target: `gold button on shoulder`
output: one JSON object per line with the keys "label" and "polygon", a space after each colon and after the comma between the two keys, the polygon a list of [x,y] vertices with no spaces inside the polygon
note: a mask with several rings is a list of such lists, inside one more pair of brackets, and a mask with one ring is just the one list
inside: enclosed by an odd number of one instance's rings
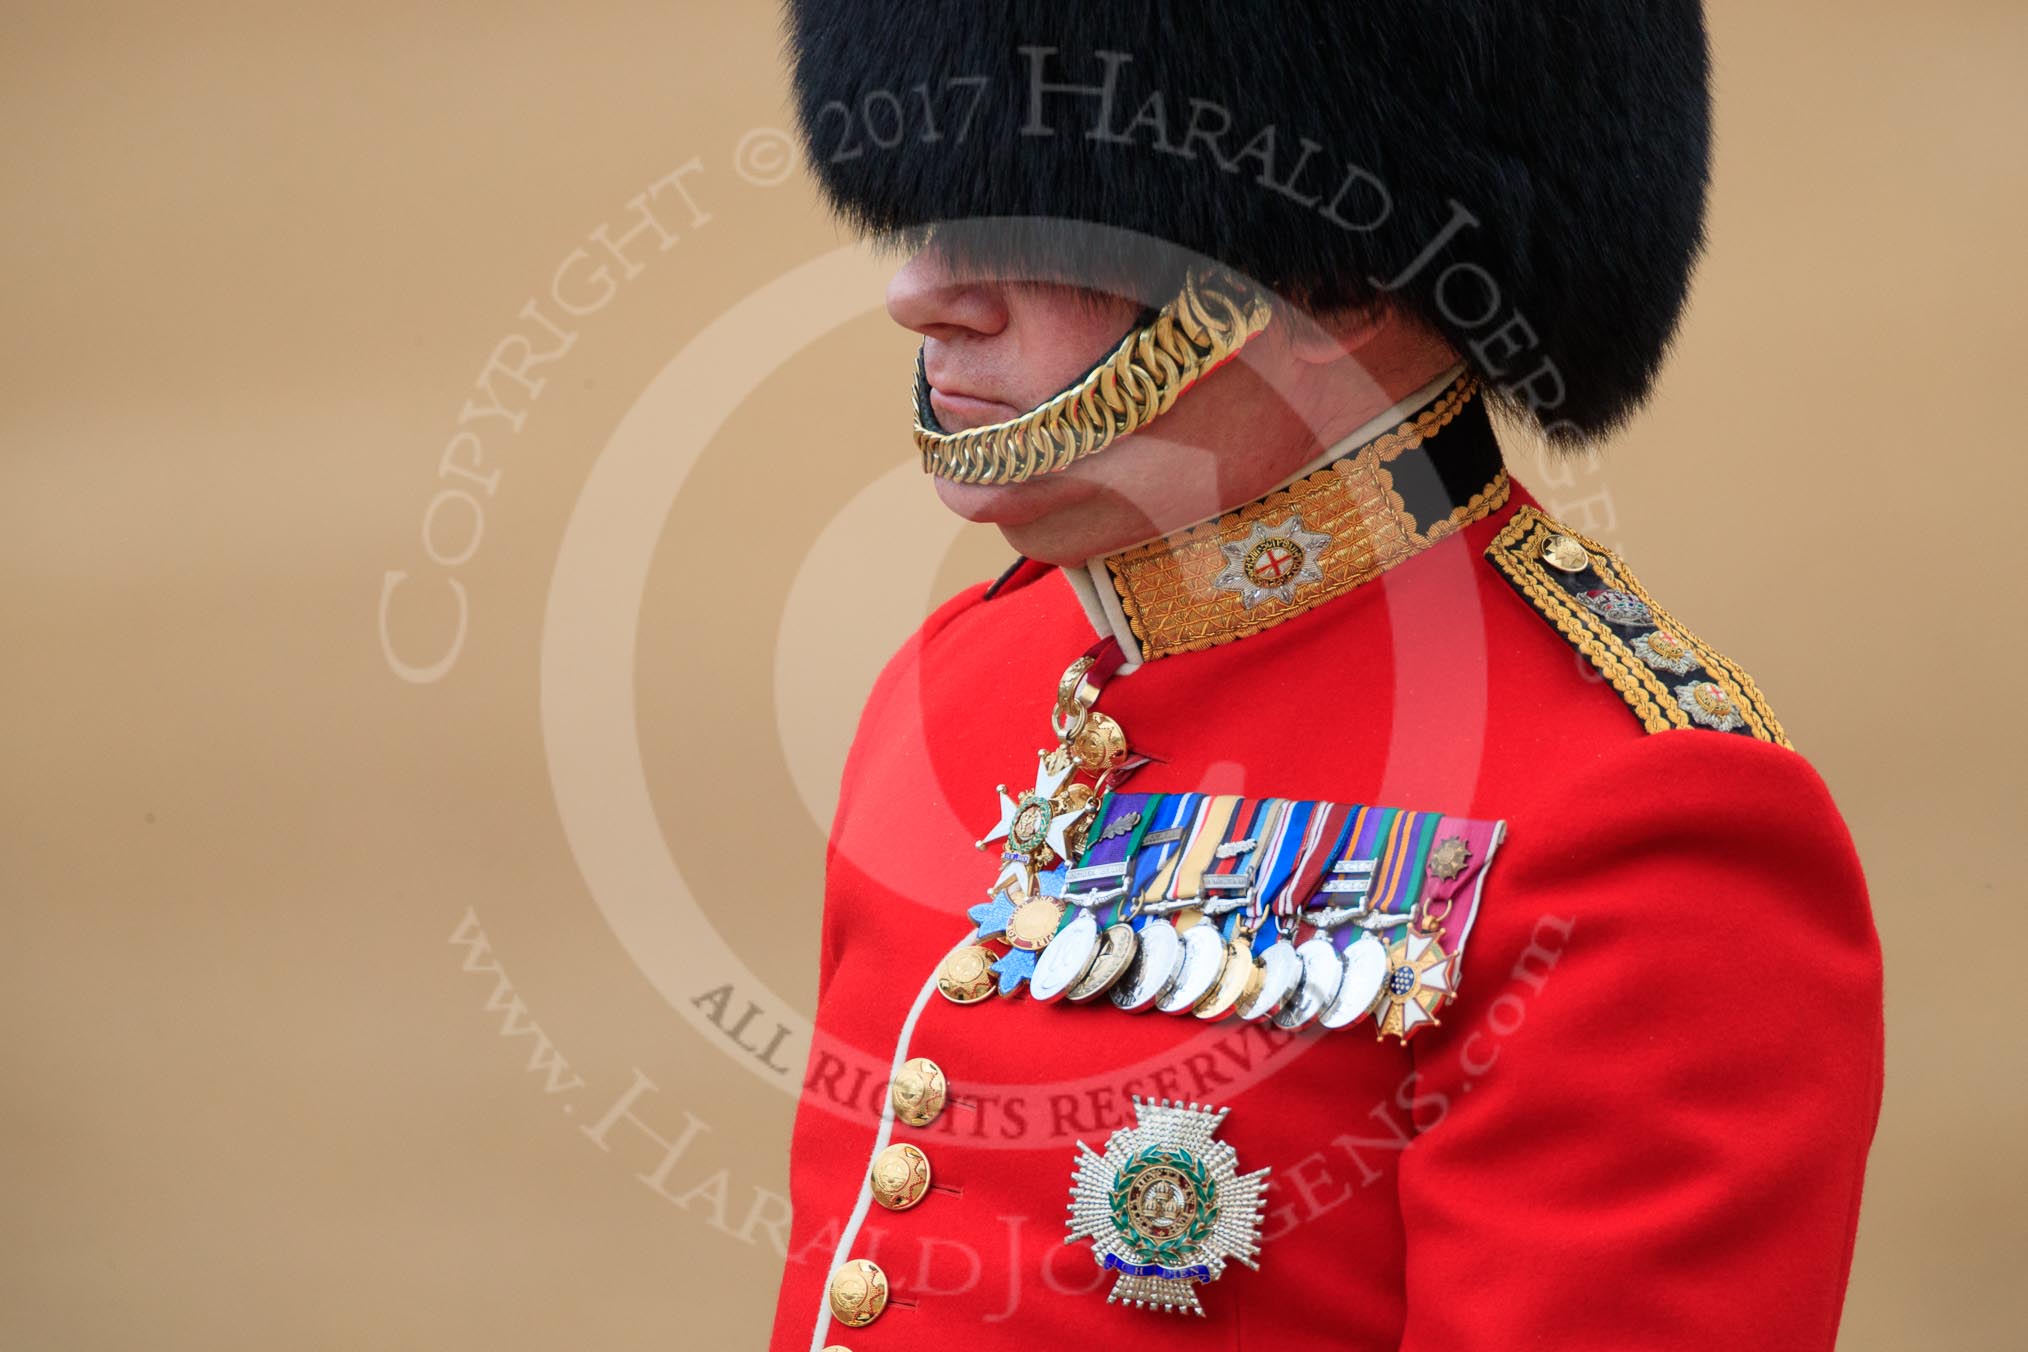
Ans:
{"label": "gold button on shoulder", "polygon": [[918,1056],[906,1062],[891,1084],[890,1100],[898,1119],[907,1125],[920,1128],[928,1125],[939,1116],[945,1106],[948,1085],[945,1074],[935,1061]]}
{"label": "gold button on shoulder", "polygon": [[1562,532],[1550,536],[1543,544],[1542,556],[1552,567],[1567,573],[1578,573],[1591,565],[1591,556],[1585,545],[1573,536]]}
{"label": "gold button on shoulder", "polygon": [[870,1260],[850,1260],[833,1273],[827,1288],[827,1299],[833,1317],[848,1327],[861,1328],[871,1324],[885,1309],[889,1295],[888,1284],[883,1270]]}
{"label": "gold button on shoulder", "polygon": [[905,1211],[920,1202],[930,1186],[931,1172],[929,1161],[924,1152],[912,1144],[898,1143],[888,1146],[877,1155],[870,1171],[869,1180],[874,1200],[889,1211]]}
{"label": "gold button on shoulder", "polygon": [[972,944],[959,947],[948,954],[939,965],[936,976],[937,988],[945,998],[959,1004],[977,1003],[993,993],[997,983],[991,970],[995,957],[993,951],[981,945]]}

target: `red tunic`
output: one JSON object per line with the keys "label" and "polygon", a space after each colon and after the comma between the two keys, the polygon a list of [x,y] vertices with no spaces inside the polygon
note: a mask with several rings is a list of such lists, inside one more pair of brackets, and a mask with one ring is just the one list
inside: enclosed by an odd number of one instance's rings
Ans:
{"label": "red tunic", "polygon": [[[1443,1024],[1404,1047],[1361,1030],[1297,1033],[1013,997],[958,1007],[923,988],[996,871],[972,844],[996,817],[994,786],[1031,777],[1058,678],[1093,630],[1061,573],[1026,564],[992,595],[976,586],[939,609],[889,664],[867,703],[830,842],[815,1045],[791,1147],[793,1230],[772,1349],[1222,1348],[1370,1350],[1830,1348],[1840,1313],[1882,1073],[1881,966],[1864,883],[1849,836],[1822,782],[1801,755],[1761,739],[1692,728],[1654,734],[1483,554],[1526,495],[1503,509],[1341,597],[1238,642],[1150,662],[1106,687],[1100,705],[1156,763],[1138,774],[1133,790],[1247,793],[1430,809],[1508,822]],[[1193,1320],[1110,1304],[1088,1247],[1063,1243],[1076,1138],[1101,1149],[1138,1094],[1219,1104],[1241,1168],[1274,1170],[1260,1263],[1199,1288],[1207,1317]],[[954,1102],[927,1128],[879,1120],[899,1033],[920,1004],[905,1051],[941,1064]],[[938,1186],[905,1213],[866,1208],[862,1184],[880,1138],[920,1145]],[[829,1269],[849,1257],[877,1261],[893,1292],[886,1312],[859,1330],[822,1318]]]}

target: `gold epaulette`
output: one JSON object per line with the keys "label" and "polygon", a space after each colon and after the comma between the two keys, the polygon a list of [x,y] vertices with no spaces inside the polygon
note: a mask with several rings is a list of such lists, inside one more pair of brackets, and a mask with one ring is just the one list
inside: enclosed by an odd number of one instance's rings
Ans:
{"label": "gold epaulette", "polygon": [[1750,677],[1655,603],[1615,554],[1530,507],[1524,505],[1495,538],[1485,554],[1523,598],[1596,668],[1651,732],[1698,728],[1744,735],[1790,747],[1781,726]]}

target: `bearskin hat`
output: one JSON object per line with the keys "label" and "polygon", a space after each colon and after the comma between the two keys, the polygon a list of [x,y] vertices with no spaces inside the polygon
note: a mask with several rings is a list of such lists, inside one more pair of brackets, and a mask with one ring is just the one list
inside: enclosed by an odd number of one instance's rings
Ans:
{"label": "bearskin hat", "polygon": [[[1147,236],[1216,261],[1318,314],[1386,301],[1440,329],[1490,389],[1561,441],[1610,430],[1646,396],[1677,323],[1701,239],[1709,150],[1708,47],[1699,0],[1055,0],[787,0],[798,118],[808,160],[830,202],[855,228],[917,240],[932,235],[958,259],[1017,275],[1074,277],[1135,270],[1119,240]],[[1025,228],[1036,220],[1113,227],[1089,232]]]}

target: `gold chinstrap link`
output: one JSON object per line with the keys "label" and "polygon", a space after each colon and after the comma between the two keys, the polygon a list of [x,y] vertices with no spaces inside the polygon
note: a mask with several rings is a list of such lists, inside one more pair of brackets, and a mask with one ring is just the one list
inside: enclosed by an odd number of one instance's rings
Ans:
{"label": "gold chinstrap link", "polygon": [[[1179,293],[1145,326],[1126,336],[1111,355],[1078,383],[1019,418],[950,434],[925,426],[919,396],[914,433],[927,473],[964,483],[1010,484],[1062,469],[1132,433],[1168,410],[1182,393],[1268,326],[1273,309],[1266,293],[1224,272],[1190,276]],[[918,389],[924,379],[918,356]]]}

